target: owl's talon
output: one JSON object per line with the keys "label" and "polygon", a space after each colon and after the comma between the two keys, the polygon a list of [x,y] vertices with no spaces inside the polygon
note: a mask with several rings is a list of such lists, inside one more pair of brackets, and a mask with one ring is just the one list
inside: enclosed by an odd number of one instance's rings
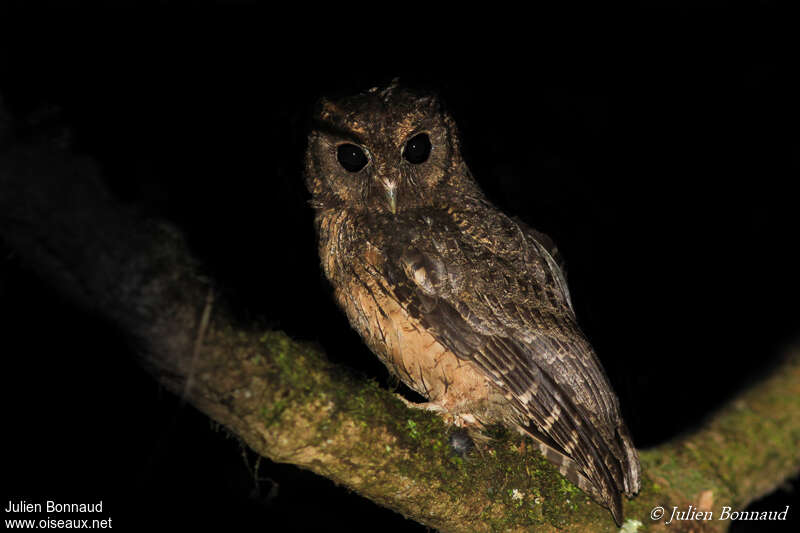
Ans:
{"label": "owl's talon", "polygon": [[462,428],[452,432],[448,440],[451,447],[455,453],[462,457],[464,457],[470,453],[475,447],[475,443],[467,431]]}
{"label": "owl's talon", "polygon": [[395,393],[395,397],[405,404],[408,408],[419,409],[439,413],[445,412],[444,408],[437,404],[432,402],[428,402],[418,403],[412,402],[404,397],[400,393]]}

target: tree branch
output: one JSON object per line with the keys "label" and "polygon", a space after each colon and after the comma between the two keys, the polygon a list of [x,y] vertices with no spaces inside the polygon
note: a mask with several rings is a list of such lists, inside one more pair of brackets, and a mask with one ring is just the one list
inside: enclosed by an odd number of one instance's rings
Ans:
{"label": "tree branch", "polygon": [[[314,471],[412,519],[443,531],[616,531],[609,513],[567,482],[520,437],[500,433],[485,451],[462,459],[449,449],[448,430],[436,415],[408,409],[389,392],[329,362],[318,348],[291,339],[284,334],[237,322],[223,306],[214,303],[214,289],[175,231],[122,208],[103,188],[93,163],[48,146],[15,146],[0,154],[0,235],[49,281],[77,302],[107,317],[131,337],[142,360],[156,380],[240,437],[256,452],[274,461],[290,463]],[[742,511],[747,503],[767,493],[800,468],[800,355],[794,353],[768,378],[737,397],[696,432],[640,454],[645,474],[641,495],[625,504],[625,518],[649,524],[653,507],[685,509],[690,505],[717,513],[723,505]],[[673,530],[725,530],[727,521],[673,523]]]}

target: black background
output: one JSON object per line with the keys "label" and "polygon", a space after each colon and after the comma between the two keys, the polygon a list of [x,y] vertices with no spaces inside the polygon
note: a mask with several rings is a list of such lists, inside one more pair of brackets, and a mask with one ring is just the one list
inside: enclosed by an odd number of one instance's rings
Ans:
{"label": "black background", "polygon": [[[400,63],[336,41],[314,42],[299,28],[290,44],[265,37],[283,24],[266,11],[197,20],[172,15],[153,25],[147,16],[116,25],[52,22],[34,32],[6,33],[0,58],[0,93],[21,125],[20,135],[67,134],[75,151],[96,158],[111,190],[123,201],[177,224],[244,317],[260,318],[298,338],[320,343],[334,360],[390,386],[386,370],[366,349],[333,302],[320,270],[307,193],[300,176],[309,112],[319,96],[359,91],[400,77],[404,83],[438,91],[461,127],[466,161],[494,203],[552,236],[565,256],[577,315],[607,369],[638,447],[651,447],[692,429],[739,390],[762,377],[798,337],[797,182],[800,159],[796,62],[778,46],[736,46],[724,38],[690,42],[681,37],[612,43],[612,37],[516,44],[477,57],[447,42],[409,42]],[[86,502],[102,499],[115,528],[204,527],[247,531],[388,530],[424,532],[423,528],[305,471],[264,461],[253,481],[254,455],[154,383],[136,364],[124,341],[102,318],[83,313],[48,287],[0,241],[0,304],[3,423],[2,500]],[[797,479],[752,508],[777,511],[796,501]],[[791,530],[791,524],[736,524],[733,531]]]}

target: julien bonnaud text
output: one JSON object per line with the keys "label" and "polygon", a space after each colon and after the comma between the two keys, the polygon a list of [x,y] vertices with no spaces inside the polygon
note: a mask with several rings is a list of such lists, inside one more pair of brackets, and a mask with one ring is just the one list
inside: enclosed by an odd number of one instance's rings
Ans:
{"label": "julien bonnaud text", "polygon": [[30,513],[53,512],[58,513],[67,512],[65,513],[74,512],[82,513],[93,512],[102,512],[103,508],[103,501],[88,504],[84,503],[79,504],[75,503],[60,503],[49,500],[43,503],[32,503],[22,500],[17,502],[9,501],[4,511],[8,513]]}

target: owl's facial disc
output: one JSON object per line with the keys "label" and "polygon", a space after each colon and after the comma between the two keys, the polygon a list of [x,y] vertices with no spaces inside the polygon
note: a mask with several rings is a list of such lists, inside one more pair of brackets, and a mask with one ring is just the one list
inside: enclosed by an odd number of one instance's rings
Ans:
{"label": "owl's facial disc", "polygon": [[443,195],[459,193],[480,194],[460,157],[456,126],[434,97],[395,87],[384,90],[374,90],[333,101],[323,100],[313,120],[313,129],[307,154],[307,182],[318,203],[339,207],[345,206],[354,211],[393,216],[415,209],[437,205]]}

